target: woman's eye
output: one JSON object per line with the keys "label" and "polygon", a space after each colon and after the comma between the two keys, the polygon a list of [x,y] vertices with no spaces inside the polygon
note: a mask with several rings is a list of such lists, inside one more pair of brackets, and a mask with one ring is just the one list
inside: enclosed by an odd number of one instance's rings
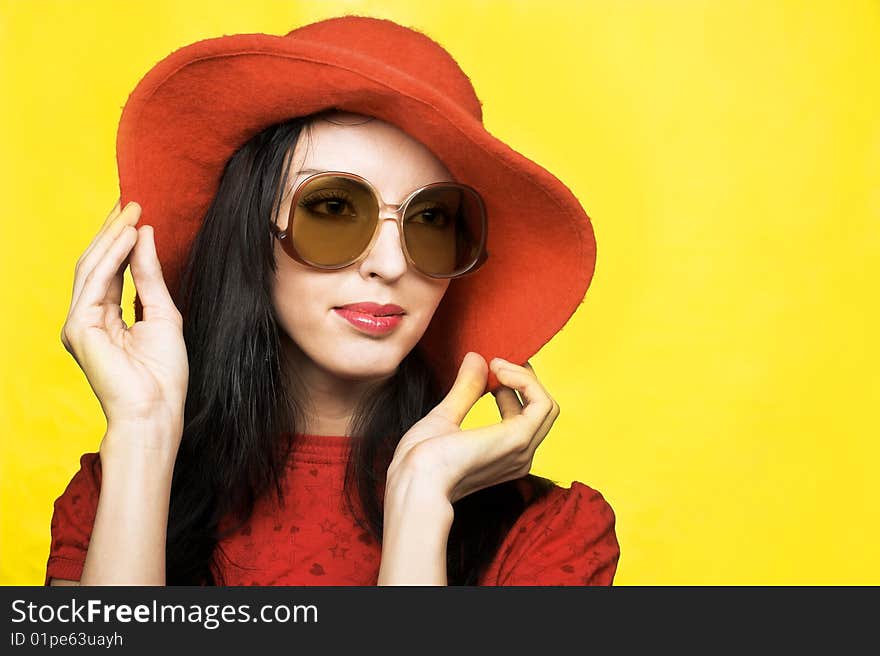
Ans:
{"label": "woman's eye", "polygon": [[338,199],[328,199],[314,202],[308,204],[308,209],[313,212],[320,214],[324,214],[334,216],[354,216],[356,213],[347,200]]}
{"label": "woman's eye", "polygon": [[434,227],[445,227],[448,223],[448,216],[442,209],[436,208],[434,209],[426,209],[414,215],[410,220],[416,223],[419,223]]}
{"label": "woman's eye", "polygon": [[345,211],[348,205],[347,202],[339,200],[330,200],[322,202],[328,214],[340,215],[346,213]]}

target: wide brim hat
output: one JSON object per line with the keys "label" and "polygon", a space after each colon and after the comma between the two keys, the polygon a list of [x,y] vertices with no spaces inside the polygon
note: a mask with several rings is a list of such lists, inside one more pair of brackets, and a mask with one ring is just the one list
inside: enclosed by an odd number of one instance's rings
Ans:
{"label": "wide brim hat", "polygon": [[[142,205],[141,223],[152,226],[166,284],[179,308],[178,286],[188,252],[218,188],[225,165],[236,150],[262,129],[287,119],[332,109],[370,115],[395,125],[429,148],[458,181],[476,188],[484,199],[488,218],[488,260],[476,273],[452,281],[418,347],[422,350],[443,391],[448,390],[467,351],[479,352],[487,361],[497,356],[521,365],[562,329],[584,298],[595,270],[596,246],[591,221],[580,202],[560,180],[489,133],[483,125],[481,104],[469,79],[447,51],[424,33],[384,19],[348,15],[308,24],[281,36],[261,33],[229,35],[202,40],[176,50],[154,66],[139,82],[124,105],[117,136],[117,158],[122,206],[133,200]],[[490,372],[486,391],[494,391],[500,384]],[[135,320],[143,318],[140,299],[135,296]]]}

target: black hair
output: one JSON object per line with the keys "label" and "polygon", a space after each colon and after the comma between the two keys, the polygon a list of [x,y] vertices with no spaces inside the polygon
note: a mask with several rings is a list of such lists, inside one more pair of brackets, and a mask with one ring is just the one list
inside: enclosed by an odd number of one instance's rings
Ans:
{"label": "black hair", "polygon": [[[275,216],[293,149],[313,115],[272,125],[250,138],[227,162],[217,192],[190,249],[177,294],[182,315],[190,370],[183,434],[173,473],[166,545],[166,581],[168,585],[223,585],[221,540],[245,524],[261,496],[275,492],[283,505],[282,487],[291,442],[278,437],[302,429],[302,388],[294,367],[285,366],[284,332],[279,329],[270,293],[276,266],[270,224]],[[356,411],[353,434],[357,435],[346,467],[345,498],[354,517],[381,545],[383,510],[378,490],[399,439],[414,423],[426,415],[442,398],[436,382],[417,347],[402,360],[395,374],[375,387]],[[447,545],[447,578],[449,585],[476,585],[507,532],[529,502],[513,480],[474,492],[454,503],[454,517]],[[529,474],[533,501],[551,489],[554,482]]]}

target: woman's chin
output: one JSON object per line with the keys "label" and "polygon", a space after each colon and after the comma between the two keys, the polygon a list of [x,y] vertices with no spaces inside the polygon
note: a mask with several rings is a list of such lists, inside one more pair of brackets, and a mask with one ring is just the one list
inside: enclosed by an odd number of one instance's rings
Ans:
{"label": "woman's chin", "polygon": [[368,380],[385,378],[395,373],[406,353],[402,352],[399,345],[385,344],[361,344],[341,345],[336,349],[331,361],[326,363],[324,367],[340,378],[355,380]]}

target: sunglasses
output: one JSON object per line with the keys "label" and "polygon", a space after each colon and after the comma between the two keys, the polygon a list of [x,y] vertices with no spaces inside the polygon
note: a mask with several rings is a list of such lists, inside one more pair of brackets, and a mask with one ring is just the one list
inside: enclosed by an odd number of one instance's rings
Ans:
{"label": "sunglasses", "polygon": [[476,190],[466,185],[453,182],[432,183],[415,190],[399,206],[383,203],[374,186],[362,177],[349,173],[329,171],[308,176],[295,189],[291,203],[287,229],[282,231],[273,223],[274,233],[286,253],[297,262],[320,269],[329,270],[341,269],[363,259],[375,243],[382,222],[393,218],[381,215],[383,211],[393,213],[398,224],[402,250],[408,263],[424,275],[434,278],[454,278],[475,272],[487,259],[487,220],[484,202]]}

